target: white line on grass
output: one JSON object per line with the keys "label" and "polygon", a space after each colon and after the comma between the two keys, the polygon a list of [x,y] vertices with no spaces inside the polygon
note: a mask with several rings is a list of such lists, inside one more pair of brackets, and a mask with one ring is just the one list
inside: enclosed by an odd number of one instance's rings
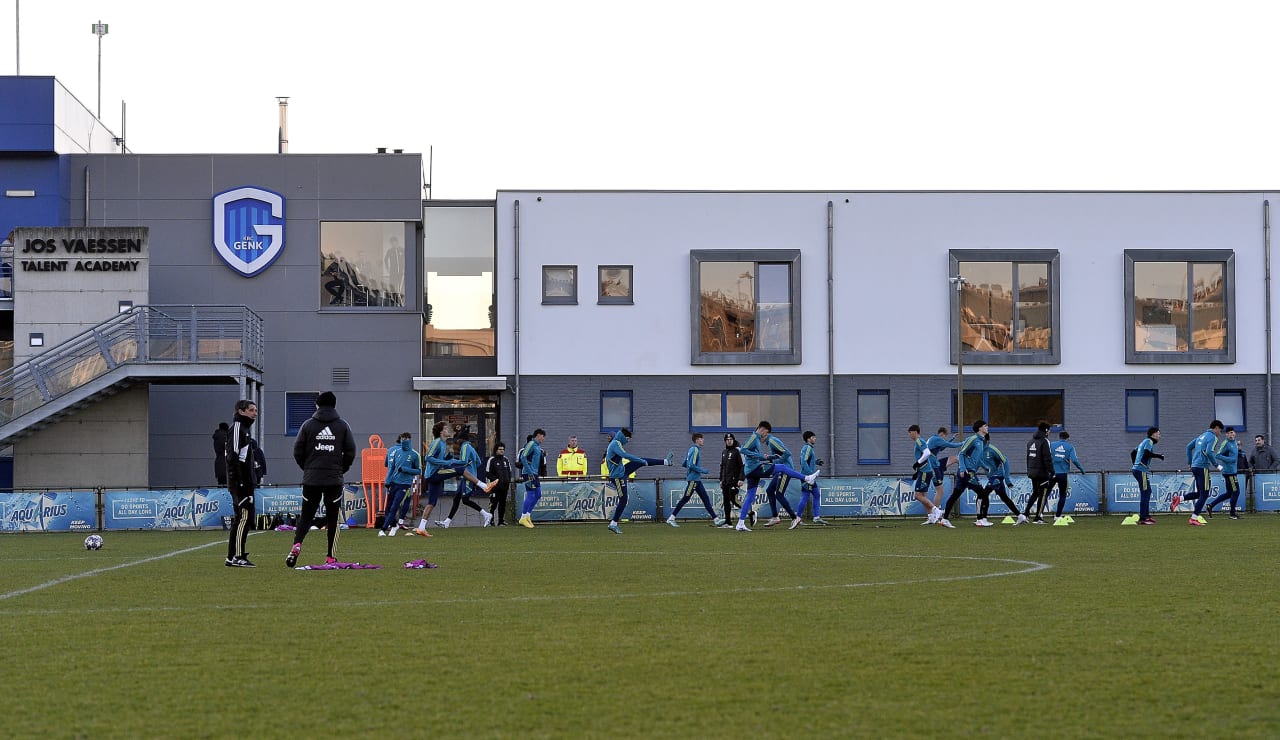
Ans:
{"label": "white line on grass", "polygon": [[[727,589],[633,593],[561,594],[482,598],[458,598],[328,602],[327,607],[384,607],[388,606],[547,602],[722,595],[795,591],[811,591],[967,581],[1032,573],[1050,569],[1052,565],[1034,561],[991,557],[842,553],[853,557],[950,560],[1009,563],[1028,567],[982,574],[840,584],[747,587]],[[23,616],[69,614],[159,612],[216,609],[247,609],[296,608],[294,603],[252,604],[240,603],[224,605],[135,607],[88,609],[2,611],[7,616]],[[0,595],[1,600],[9,595]]]}
{"label": "white line on grass", "polygon": [[0,601],[42,590],[71,581],[94,576],[120,569],[131,567],[197,551],[220,544],[226,545],[226,540],[222,539],[201,545],[129,562],[107,567],[99,568],[80,573],[60,577],[47,582],[26,588],[0,594]]}

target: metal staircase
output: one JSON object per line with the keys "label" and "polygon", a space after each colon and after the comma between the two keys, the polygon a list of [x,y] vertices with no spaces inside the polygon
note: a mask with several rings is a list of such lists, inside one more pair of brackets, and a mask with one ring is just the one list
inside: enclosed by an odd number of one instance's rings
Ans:
{"label": "metal staircase", "polygon": [[194,305],[180,306],[137,306],[115,316],[28,361],[0,374],[0,446],[9,445],[99,399],[139,383],[224,384],[261,383],[264,352],[263,319],[245,306]]}

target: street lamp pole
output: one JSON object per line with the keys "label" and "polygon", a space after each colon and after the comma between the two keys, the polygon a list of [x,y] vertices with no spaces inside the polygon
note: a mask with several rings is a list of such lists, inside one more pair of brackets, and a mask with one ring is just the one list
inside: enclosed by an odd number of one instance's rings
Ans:
{"label": "street lamp pole", "polygon": [[91,26],[91,32],[98,37],[98,82],[97,105],[96,117],[101,121],[101,88],[102,66],[102,37],[108,33],[108,25],[99,21]]}
{"label": "street lamp pole", "polygon": [[956,409],[956,427],[955,431],[959,433],[965,422],[964,410],[963,367],[964,344],[963,339],[963,286],[968,282],[961,276],[949,277],[949,282],[955,286],[956,298],[957,326],[957,386]]}

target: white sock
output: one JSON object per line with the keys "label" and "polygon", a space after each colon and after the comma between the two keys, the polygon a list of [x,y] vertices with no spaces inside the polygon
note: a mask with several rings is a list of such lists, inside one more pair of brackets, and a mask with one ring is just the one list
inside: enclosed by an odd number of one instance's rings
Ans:
{"label": "white sock", "polygon": [[418,526],[418,529],[425,530],[427,527],[427,522],[426,518],[422,518]]}

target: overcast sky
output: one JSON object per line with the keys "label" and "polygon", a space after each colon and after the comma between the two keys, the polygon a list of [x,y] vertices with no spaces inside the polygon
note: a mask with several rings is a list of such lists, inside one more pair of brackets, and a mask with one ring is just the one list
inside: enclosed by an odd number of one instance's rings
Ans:
{"label": "overcast sky", "polygon": [[1280,186],[1275,140],[1280,2],[970,1],[781,2],[671,0],[567,2],[221,0],[217,3],[134,0],[0,0],[0,75],[15,71],[15,9],[20,11],[20,62],[23,75],[55,75],[92,110],[97,106],[97,43],[90,26],[100,18],[111,30],[103,40],[102,119],[119,134],[121,99],[128,103],[128,145],[135,153],[276,151],[277,95],[290,95],[290,152],[372,152],[379,145],[424,153],[435,148],[435,198],[487,198],[499,189],[1265,189]]}

